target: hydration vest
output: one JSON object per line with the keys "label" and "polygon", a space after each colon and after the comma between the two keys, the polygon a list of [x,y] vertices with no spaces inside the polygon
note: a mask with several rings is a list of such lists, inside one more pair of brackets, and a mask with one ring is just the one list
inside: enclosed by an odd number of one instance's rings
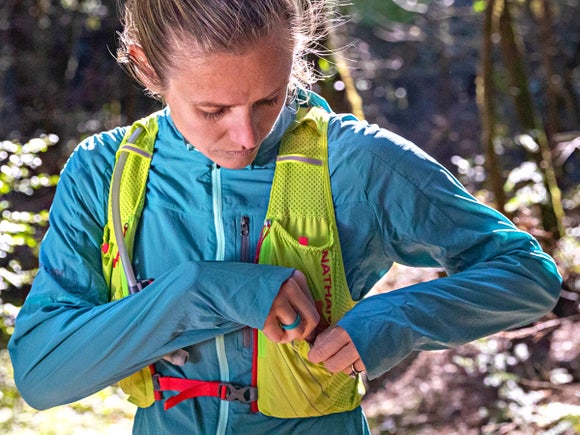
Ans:
{"label": "hydration vest", "polygon": [[[258,245],[255,262],[299,269],[304,273],[321,317],[321,325],[334,325],[354,304],[347,286],[333,205],[328,164],[327,136],[328,114],[323,108],[299,108],[295,122],[283,136],[278,154],[267,214]],[[250,404],[253,411],[280,418],[305,418],[349,411],[359,406],[364,392],[361,376],[352,377],[342,372],[332,374],[321,364],[313,364],[308,359],[309,343],[302,341],[283,344],[271,342],[260,330],[254,330],[254,348],[252,386],[239,386],[221,382],[164,377],[155,373],[154,365],[146,367],[120,382],[130,401],[140,407],[146,407],[161,399],[163,391],[177,391],[177,395],[168,398],[164,404],[167,409],[186,399],[202,396],[213,396],[223,400],[238,400]],[[110,300],[117,300],[143,288],[148,282],[137,282],[134,277],[127,277],[126,268],[121,267],[123,261],[130,262],[138,221],[144,205],[146,182],[158,128],[157,115],[153,114],[133,124],[119,147],[109,195],[108,221],[104,229],[102,256],[104,276],[110,289]],[[125,241],[127,253],[122,255],[116,242],[120,238]],[[117,184],[119,191],[113,192]]]}

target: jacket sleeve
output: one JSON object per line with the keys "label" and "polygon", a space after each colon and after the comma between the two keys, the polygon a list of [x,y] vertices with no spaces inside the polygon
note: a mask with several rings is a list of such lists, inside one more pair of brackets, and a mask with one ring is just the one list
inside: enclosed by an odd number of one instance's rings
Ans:
{"label": "jacket sleeve", "polygon": [[[397,364],[412,351],[443,349],[459,345],[502,330],[526,324],[542,316],[554,306],[560,292],[561,279],[554,263],[532,236],[519,230],[506,217],[473,198],[448,171],[412,144],[387,131],[347,119],[331,130],[331,139],[339,143],[334,152],[341,156],[333,171],[333,195],[337,191],[337,213],[350,207],[339,205],[355,201],[359,217],[356,228],[338,217],[346,269],[351,290],[356,298],[365,293],[357,276],[361,268],[367,275],[388,269],[393,262],[418,267],[442,267],[448,273],[446,277],[398,289],[361,300],[339,323],[351,336],[368,370],[369,378],[376,378]],[[341,195],[340,179],[348,180],[348,198]],[[364,252],[357,250],[356,246],[365,246]],[[366,226],[360,224],[364,219],[371,223]]]}
{"label": "jacket sleeve", "polygon": [[9,346],[17,387],[26,401],[36,409],[44,409],[83,398],[125,377],[177,349],[204,341],[247,325],[261,329],[280,286],[291,274],[292,270],[278,267],[226,262],[189,262],[177,265],[160,276],[140,293],[112,302],[108,302],[108,291],[102,274],[100,247],[105,219],[107,194],[114,149],[101,161],[95,162],[104,152],[95,153],[94,147],[104,147],[115,138],[101,142],[95,138],[79,147],[63,171],[50,213],[50,228],[42,244],[40,256],[40,268],[31,290],[19,314]]}

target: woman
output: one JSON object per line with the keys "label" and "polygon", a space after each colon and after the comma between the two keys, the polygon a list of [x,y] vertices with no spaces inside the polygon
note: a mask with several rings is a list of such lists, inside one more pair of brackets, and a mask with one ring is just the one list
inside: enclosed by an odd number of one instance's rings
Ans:
{"label": "woman", "polygon": [[[313,0],[301,11],[292,0],[243,1],[239,0],[128,0],[125,7],[125,22],[120,59],[147,89],[167,106],[153,117],[158,130],[148,176],[145,204],[136,234],[133,262],[137,276],[155,280],[138,293],[112,302],[101,266],[103,229],[107,224],[108,197],[117,149],[128,129],[120,128],[94,136],[80,144],[63,171],[51,213],[51,226],[42,245],[39,273],[18,318],[9,347],[19,390],[32,407],[43,409],[81,399],[151,364],[162,378],[216,381],[242,386],[252,385],[252,342],[248,338],[249,327],[259,329],[274,343],[311,343],[307,358],[334,377],[366,370],[371,379],[382,375],[414,350],[443,349],[534,320],[548,311],[558,298],[560,281],[555,265],[531,236],[516,229],[507,219],[473,199],[446,170],[412,144],[387,131],[345,115],[333,114],[321,98],[304,90],[309,79],[302,58],[318,19],[325,19],[323,3]],[[305,275],[293,268],[244,262],[248,251],[255,251],[261,241],[279,149],[301,112],[312,106],[322,107],[327,130],[330,182],[345,275],[352,299],[361,302],[325,326],[323,309],[313,301]],[[251,409],[246,400],[229,401],[219,397],[191,395],[165,411],[162,399],[136,412],[134,433],[369,433],[361,406],[314,416],[282,417]],[[408,265],[444,267],[449,276],[361,300],[394,261]],[[182,348],[189,360],[180,366],[161,358]],[[278,385],[283,396],[286,383]]]}

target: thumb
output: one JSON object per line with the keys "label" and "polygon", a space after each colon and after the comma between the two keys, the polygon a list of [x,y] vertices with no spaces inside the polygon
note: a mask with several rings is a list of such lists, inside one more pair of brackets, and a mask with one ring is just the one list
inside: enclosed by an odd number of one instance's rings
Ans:
{"label": "thumb", "polygon": [[340,329],[336,328],[328,328],[316,337],[314,344],[308,353],[308,359],[312,362],[316,364],[326,361],[338,352],[343,347],[348,343],[348,340],[345,341],[340,333]]}

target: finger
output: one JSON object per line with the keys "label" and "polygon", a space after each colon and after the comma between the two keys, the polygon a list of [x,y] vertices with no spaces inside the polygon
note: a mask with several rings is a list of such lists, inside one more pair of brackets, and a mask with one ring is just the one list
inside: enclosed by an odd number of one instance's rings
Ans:
{"label": "finger", "polygon": [[300,270],[295,270],[292,276],[292,280],[289,284],[287,294],[288,299],[294,311],[300,314],[302,318],[302,322],[301,324],[308,333],[314,330],[314,328],[318,325],[320,318],[312,295],[308,285],[306,276]]}
{"label": "finger", "polygon": [[325,362],[331,358],[340,351],[340,350],[351,342],[349,337],[345,330],[339,327],[334,327],[326,330],[317,337],[308,355],[309,360],[314,363],[320,363]]}
{"label": "finger", "polygon": [[360,358],[359,358],[351,364],[346,368],[341,371],[344,372],[344,373],[354,377],[359,374],[367,370],[366,369],[364,365],[364,364]]}
{"label": "finger", "polygon": [[298,308],[288,303],[283,304],[278,304],[275,309],[274,313],[276,318],[278,322],[278,326],[285,331],[289,331],[297,328],[302,322],[302,317]]}
{"label": "finger", "polygon": [[352,365],[352,367],[357,374],[362,372],[366,371],[366,367],[362,360],[363,359],[358,358]]}
{"label": "finger", "polygon": [[[263,330],[264,334],[272,341],[280,343],[291,341],[290,335],[296,334],[294,330],[284,330],[282,326],[284,324],[292,324],[297,317],[296,311],[290,309],[289,312],[294,314],[289,314],[287,313],[283,314],[278,310],[273,310],[267,318],[264,325]],[[302,328],[299,324],[295,329]],[[293,320],[284,320],[286,319],[295,319]]]}
{"label": "finger", "polygon": [[266,336],[272,341],[279,343],[286,343],[295,340],[303,339],[310,334],[309,329],[310,329],[299,312],[295,312],[293,321],[289,323],[285,323],[278,320],[268,320],[264,326],[263,331]]}
{"label": "finger", "polygon": [[305,339],[312,335],[320,321],[320,316],[313,301],[304,295],[300,295],[293,299],[292,303],[292,307],[295,312],[300,315],[301,319],[300,326],[292,331],[296,334],[293,339]]}
{"label": "finger", "polygon": [[295,270],[292,276],[294,282],[297,286],[297,290],[303,294],[297,293],[294,299],[292,299],[291,303],[293,307],[303,318],[303,322],[304,330],[308,332],[308,335],[314,335],[315,328],[319,325],[320,320],[320,316],[308,285],[306,276],[300,270]]}
{"label": "finger", "polygon": [[350,374],[352,367],[352,363],[359,358],[353,343],[350,342],[333,355],[323,361],[324,366],[332,373],[337,373],[342,371],[346,373]]}
{"label": "finger", "polygon": [[295,320],[292,323],[288,324],[281,322],[279,322],[279,323],[281,327],[284,331],[290,331],[295,329],[299,326],[302,321],[302,318],[299,312],[298,313],[297,311]]}
{"label": "finger", "polygon": [[[263,330],[264,334],[271,340],[280,343],[284,343],[299,339],[305,339],[312,334],[318,323],[320,318],[307,286],[306,279],[301,272],[295,271],[291,277],[281,286],[279,293],[274,300],[269,314],[266,319]],[[295,320],[299,320],[298,324],[294,326]],[[284,328],[283,325],[288,325],[293,326]]]}
{"label": "finger", "polygon": [[323,363],[330,372],[336,373],[341,371],[350,375],[353,372],[365,371],[365,367],[355,346],[347,332],[340,327],[335,327],[327,330],[317,338],[313,346],[308,355],[310,361],[316,363]]}
{"label": "finger", "polygon": [[304,305],[297,303],[299,307],[295,306],[292,307],[294,321],[286,323],[288,321],[278,321],[278,327],[282,333],[278,342],[287,342],[295,340],[304,340],[312,335],[319,321],[319,314],[315,309],[308,304]]}

